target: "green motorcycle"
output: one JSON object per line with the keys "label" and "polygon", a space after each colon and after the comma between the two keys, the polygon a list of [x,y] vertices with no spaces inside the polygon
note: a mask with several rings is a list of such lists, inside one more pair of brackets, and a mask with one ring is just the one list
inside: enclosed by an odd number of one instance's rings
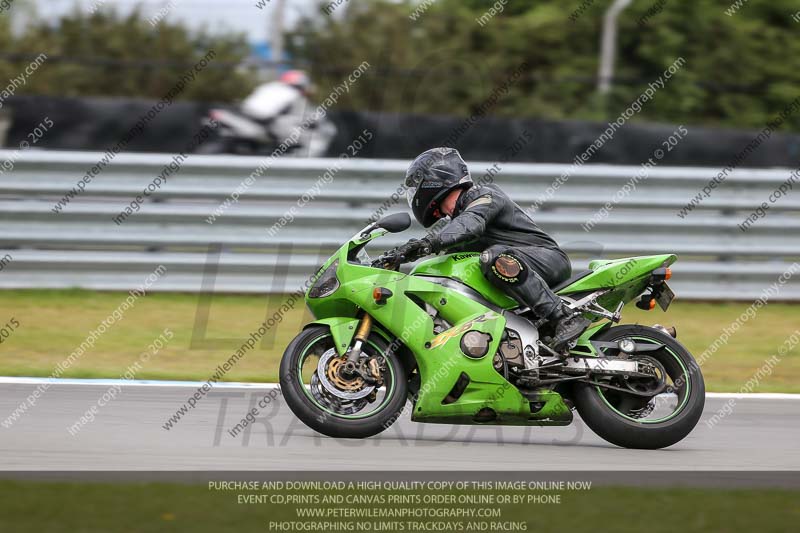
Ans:
{"label": "green motorcycle", "polygon": [[705,402],[704,380],[693,356],[677,340],[674,328],[617,324],[624,304],[635,300],[638,307],[649,310],[658,305],[665,310],[675,296],[666,284],[677,256],[669,254],[590,262],[589,267],[553,289],[573,311],[593,320],[593,324],[561,354],[548,345],[553,333],[547,325],[489,283],[480,271],[478,253],[461,253],[439,256],[420,263],[407,275],[398,270],[405,259],[390,251],[371,262],[364,249],[374,239],[410,228],[410,217],[404,213],[388,216],[362,230],[327,260],[314,277],[305,299],[315,318],[287,347],[280,366],[281,387],[288,406],[307,426],[330,437],[363,438],[378,434],[396,421],[408,407],[412,421],[449,424],[568,425],[573,421],[573,407],[592,430],[610,443],[629,448],[654,449],[670,446],[685,438],[699,421]]}

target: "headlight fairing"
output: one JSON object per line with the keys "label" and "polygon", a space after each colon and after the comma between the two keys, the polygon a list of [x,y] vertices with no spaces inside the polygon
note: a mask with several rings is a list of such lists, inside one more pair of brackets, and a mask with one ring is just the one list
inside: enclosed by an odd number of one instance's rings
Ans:
{"label": "headlight fairing", "polygon": [[339,263],[338,258],[321,273],[317,275],[315,280],[308,293],[309,298],[323,298],[332,294],[340,287],[340,283],[336,275]]}

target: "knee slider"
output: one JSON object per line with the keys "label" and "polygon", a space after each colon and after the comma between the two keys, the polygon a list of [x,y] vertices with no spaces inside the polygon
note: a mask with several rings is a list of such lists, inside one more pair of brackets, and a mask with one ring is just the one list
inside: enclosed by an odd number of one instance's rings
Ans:
{"label": "knee slider", "polygon": [[505,248],[498,248],[492,247],[483,252],[480,258],[482,270],[485,276],[510,284],[517,284],[525,281],[528,274],[527,268],[515,255],[512,250]]}

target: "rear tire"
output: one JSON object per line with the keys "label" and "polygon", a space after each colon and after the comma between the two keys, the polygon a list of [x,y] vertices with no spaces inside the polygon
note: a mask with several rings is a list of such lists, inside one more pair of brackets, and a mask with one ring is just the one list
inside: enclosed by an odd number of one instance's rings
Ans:
{"label": "rear tire", "polygon": [[[654,328],[636,325],[623,325],[608,329],[594,340],[615,341],[625,337],[642,338],[664,345],[666,349],[647,353],[670,369],[680,370],[684,376],[680,387],[676,389],[681,407],[666,420],[647,423],[635,420],[613,407],[598,387],[590,384],[578,383],[575,387],[575,403],[580,416],[595,433],[609,442],[622,447],[637,449],[657,449],[670,446],[682,440],[693,430],[702,415],[705,399],[704,381],[698,365],[687,349],[674,338]],[[624,405],[635,408],[638,398],[625,394]],[[679,377],[670,372],[669,376],[674,382]]]}
{"label": "rear tire", "polygon": [[336,438],[365,438],[378,434],[390,426],[398,419],[402,412],[407,398],[407,376],[402,364],[394,354],[389,353],[389,345],[381,336],[372,333],[363,347],[363,352],[371,356],[383,356],[387,368],[384,374],[384,394],[390,396],[382,401],[378,410],[368,416],[356,418],[335,413],[326,409],[314,400],[297,369],[301,366],[306,353],[314,346],[321,343],[324,348],[329,340],[332,348],[332,338],[329,328],[324,326],[312,326],[300,333],[289,345],[286,349],[281,362],[280,373],[281,388],[287,404],[295,415],[305,424],[319,433]]}

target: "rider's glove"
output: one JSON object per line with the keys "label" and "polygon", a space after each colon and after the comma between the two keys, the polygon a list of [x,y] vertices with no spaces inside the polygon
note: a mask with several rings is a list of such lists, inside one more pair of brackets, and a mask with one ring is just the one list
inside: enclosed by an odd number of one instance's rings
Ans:
{"label": "rider's glove", "polygon": [[420,239],[425,242],[430,254],[438,254],[442,249],[441,243],[437,236],[434,235],[432,236]]}
{"label": "rider's glove", "polygon": [[411,239],[406,243],[397,248],[397,254],[403,256],[406,262],[412,262],[420,258],[433,253],[433,247],[431,243],[428,239]]}

